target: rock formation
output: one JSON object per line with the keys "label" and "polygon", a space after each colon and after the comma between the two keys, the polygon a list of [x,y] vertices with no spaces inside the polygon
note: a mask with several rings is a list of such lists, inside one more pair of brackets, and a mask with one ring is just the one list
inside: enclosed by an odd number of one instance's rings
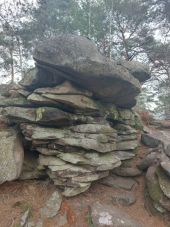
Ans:
{"label": "rock formation", "polygon": [[[124,170],[120,166],[125,161],[131,159],[136,155],[138,144],[137,128],[139,127],[140,123],[138,116],[132,109],[136,102],[136,97],[140,92],[140,82],[143,82],[150,77],[147,68],[141,64],[122,61],[116,62],[111,61],[100,54],[94,44],[89,40],[83,37],[70,35],[60,35],[53,39],[39,44],[36,48],[34,54],[34,58],[36,62],[36,68],[29,71],[25,76],[18,87],[14,89],[13,95],[0,96],[0,105],[9,125],[16,128],[21,135],[26,155],[20,179],[33,179],[43,177],[48,177],[53,181],[55,185],[62,189],[65,196],[74,196],[87,190],[93,182],[108,176],[110,171],[114,170],[125,175]],[[140,175],[139,169],[135,171],[128,170],[130,175]],[[5,178],[8,181],[18,177],[19,169],[14,177]],[[0,181],[5,180],[0,176]],[[1,150],[4,149],[1,144]]]}
{"label": "rock formation", "polygon": [[151,148],[151,152],[142,160],[139,166],[139,168],[146,171],[146,180],[147,198],[149,201],[150,205],[152,205],[152,210],[154,209],[156,211],[162,214],[168,214],[169,216],[170,208],[170,156],[168,152],[168,150],[170,146],[170,132],[167,128],[167,124],[164,129],[162,125],[163,130],[145,130],[148,131],[144,133],[141,138],[142,138],[142,143]]}

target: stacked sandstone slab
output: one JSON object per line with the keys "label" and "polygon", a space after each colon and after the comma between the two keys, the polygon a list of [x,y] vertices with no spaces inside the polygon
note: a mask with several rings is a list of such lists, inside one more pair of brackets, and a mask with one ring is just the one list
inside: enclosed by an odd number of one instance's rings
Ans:
{"label": "stacked sandstone slab", "polygon": [[59,187],[63,190],[63,195],[68,196],[73,196],[87,190],[93,182],[108,176],[110,171],[116,168],[118,169],[125,160],[133,159],[136,154],[136,149],[138,146],[137,129],[139,120],[132,108],[136,103],[136,97],[140,92],[140,82],[143,82],[150,77],[147,68],[141,64],[136,62],[128,62],[124,61],[114,62],[102,56],[98,51],[95,45],[88,39],[83,37],[71,35],[60,35],[51,40],[45,41],[37,46],[34,53],[34,57],[36,64],[36,68],[29,71],[21,82],[19,87],[10,92],[9,97],[1,96],[0,104],[3,108],[2,112],[6,117],[11,128],[16,128],[21,133],[25,154],[25,158],[23,168],[21,172],[20,179],[42,178],[47,176]]}

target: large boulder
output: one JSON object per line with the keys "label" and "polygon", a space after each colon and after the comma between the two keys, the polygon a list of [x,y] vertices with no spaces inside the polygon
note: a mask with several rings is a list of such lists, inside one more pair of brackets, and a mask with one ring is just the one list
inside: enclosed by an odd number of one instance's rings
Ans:
{"label": "large boulder", "polygon": [[18,134],[14,129],[5,129],[0,131],[0,136],[1,140],[0,147],[0,183],[3,183],[7,181],[11,181],[17,179],[20,175],[22,169],[24,153],[22,144]]}
{"label": "large boulder", "polygon": [[[59,35],[52,39],[48,40],[41,43],[36,47],[34,54],[34,58],[36,61],[39,68],[45,68],[48,72],[52,71],[59,79],[62,78],[72,81],[81,86],[86,88],[93,93],[95,98],[101,99],[107,102],[112,102],[121,107],[130,107],[134,106],[136,102],[135,98],[140,92],[140,84],[138,80],[131,74],[131,70],[127,69],[127,67],[122,66],[102,56],[98,51],[96,47],[93,42],[88,39],[84,37],[72,35]],[[140,74],[145,74],[146,70],[141,67],[137,67]],[[54,80],[51,81],[51,86],[55,86]]]}

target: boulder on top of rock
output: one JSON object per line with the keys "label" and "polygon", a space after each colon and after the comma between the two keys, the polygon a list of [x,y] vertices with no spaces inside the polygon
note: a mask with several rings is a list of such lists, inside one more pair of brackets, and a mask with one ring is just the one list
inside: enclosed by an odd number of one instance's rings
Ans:
{"label": "boulder on top of rock", "polygon": [[124,67],[129,70],[131,74],[137,79],[141,82],[143,82],[149,79],[150,79],[151,76],[149,72],[149,68],[145,65],[139,62],[133,61],[130,62],[125,60],[120,60],[116,63]]}
{"label": "boulder on top of rock", "polygon": [[22,169],[24,153],[23,147],[17,132],[13,129],[8,129],[10,128],[0,131],[1,144],[0,142],[0,184],[7,181],[11,181],[17,179],[20,175]]}
{"label": "boulder on top of rock", "polygon": [[[57,72],[60,71],[61,73],[60,77],[76,83],[92,92],[93,92],[95,98],[101,99],[107,102],[112,102],[121,107],[130,107],[134,106],[136,102],[135,98],[140,92],[140,84],[138,80],[134,78],[126,68],[122,66],[117,64],[110,60],[104,57],[98,52],[97,48],[92,41],[84,37],[73,35],[58,35],[53,39],[45,41],[39,44],[36,48],[34,54],[34,58],[36,61],[39,68],[44,68],[49,71],[52,71],[57,77]],[[140,74],[145,73],[145,70],[141,69]],[[50,86],[54,86],[56,85],[53,81]]]}

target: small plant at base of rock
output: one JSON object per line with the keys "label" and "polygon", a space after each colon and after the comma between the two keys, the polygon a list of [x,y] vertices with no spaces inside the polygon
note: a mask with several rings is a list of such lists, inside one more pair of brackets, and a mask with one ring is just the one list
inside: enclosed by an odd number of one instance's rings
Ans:
{"label": "small plant at base of rock", "polygon": [[89,227],[95,227],[92,220],[91,212],[91,208],[89,206],[88,208],[88,212],[86,218],[87,218],[88,226]]}

